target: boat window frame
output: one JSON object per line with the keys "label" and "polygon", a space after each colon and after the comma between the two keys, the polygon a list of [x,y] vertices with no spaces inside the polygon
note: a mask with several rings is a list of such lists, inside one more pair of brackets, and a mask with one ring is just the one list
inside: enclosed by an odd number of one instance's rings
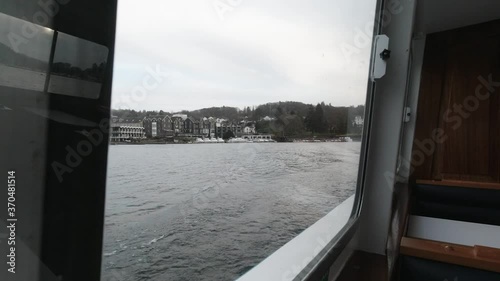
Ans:
{"label": "boat window frame", "polygon": [[373,99],[376,88],[376,82],[370,79],[370,70],[372,69],[374,61],[374,51],[375,49],[373,37],[382,33],[383,13],[385,5],[385,0],[376,0],[374,22],[370,60],[367,78],[367,86],[363,127],[358,172],[354,202],[352,211],[349,219],[345,226],[334,237],[324,248],[293,280],[296,281],[310,281],[321,280],[329,274],[330,267],[339,256],[356,233],[363,204],[363,197],[365,189],[365,184],[367,161],[367,155],[369,146],[373,105]]}

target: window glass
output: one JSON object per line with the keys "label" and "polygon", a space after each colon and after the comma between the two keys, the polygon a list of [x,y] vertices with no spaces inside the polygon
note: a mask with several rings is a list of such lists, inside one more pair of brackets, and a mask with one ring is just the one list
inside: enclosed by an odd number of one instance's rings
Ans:
{"label": "window glass", "polygon": [[42,91],[44,90],[49,63],[52,41],[54,32],[50,29],[1,13],[0,14],[0,86],[29,90]]}
{"label": "window glass", "polygon": [[[105,174],[108,145],[109,104],[111,97],[111,69],[106,64],[109,46],[113,46],[116,9],[109,0],[106,4],[96,1],[2,1],[0,5],[0,117],[4,137],[0,142],[1,170],[8,174],[9,186],[1,196],[2,201],[9,199],[9,212],[2,212],[0,220],[9,224],[10,236],[0,235],[0,251],[6,253],[1,262],[9,265],[1,275],[0,280],[8,280],[7,276],[15,276],[15,280],[74,280],[76,275],[85,280],[96,280],[95,275],[99,274],[102,236],[101,230],[104,208]],[[121,139],[131,139],[130,127],[122,126]],[[28,270],[19,270],[22,263]],[[86,267],[83,271],[79,269],[79,265]]]}
{"label": "window glass", "polygon": [[87,98],[98,98],[101,90],[101,85],[103,81],[108,53],[107,47],[98,44],[60,32],[58,31],[53,62],[51,68],[51,73],[49,85],[49,92]]}
{"label": "window glass", "polygon": [[231,1],[227,0],[169,1],[160,0],[136,1],[122,0],[119,6],[113,89],[113,128],[124,124],[143,128],[142,138],[115,138],[109,152],[106,211],[102,275],[104,280],[224,280],[236,279],[356,193],[365,112],[375,0],[366,0],[353,2],[324,0],[304,1]]}
{"label": "window glass", "polygon": [[[88,98],[95,98],[99,97],[108,55],[107,47],[73,36],[60,32],[55,32],[51,29],[0,13],[0,75],[0,86],[10,87],[27,90],[42,91],[46,89],[51,93]],[[55,45],[53,59],[51,55],[53,45]],[[46,77],[49,70],[51,74],[49,78]]]}

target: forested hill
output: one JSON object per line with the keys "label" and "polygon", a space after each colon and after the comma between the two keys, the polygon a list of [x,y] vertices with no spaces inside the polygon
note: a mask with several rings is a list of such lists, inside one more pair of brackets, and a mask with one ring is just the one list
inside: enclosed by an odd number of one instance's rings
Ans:
{"label": "forested hill", "polygon": [[[231,120],[236,120],[244,118],[257,121],[262,118],[267,116],[272,117],[276,117],[276,115],[284,114],[297,115],[305,118],[313,107],[313,110],[317,105],[307,104],[300,102],[291,101],[279,102],[268,103],[257,106],[243,108],[229,107],[226,106],[205,108],[191,111],[169,112],[161,111],[148,111],[144,110],[140,111],[132,110],[112,110],[112,115],[123,118],[143,118],[147,116],[161,115],[178,113],[185,114],[194,118],[209,117],[223,118]],[[359,116],[363,116],[364,110],[364,106],[338,107],[321,103],[320,105],[326,115],[333,115],[330,117],[334,117],[337,115],[343,115],[342,112],[347,113],[349,110],[349,115]]]}
{"label": "forested hill", "polygon": [[[123,118],[141,119],[148,116],[182,113],[194,118],[211,117],[228,119],[230,121],[239,121],[245,119],[248,121],[256,121],[258,131],[262,133],[276,133],[280,132],[286,135],[299,135],[305,132],[342,134],[351,133],[359,133],[359,126],[352,123],[357,116],[364,117],[364,105],[345,107],[332,106],[331,104],[320,103],[316,105],[292,101],[286,101],[284,102],[276,102],[263,104],[255,107],[247,107],[242,109],[234,107],[225,107],[227,106],[206,108],[190,111],[173,112],[155,111],[113,110],[111,115]],[[272,120],[268,122],[262,119],[269,116]]]}

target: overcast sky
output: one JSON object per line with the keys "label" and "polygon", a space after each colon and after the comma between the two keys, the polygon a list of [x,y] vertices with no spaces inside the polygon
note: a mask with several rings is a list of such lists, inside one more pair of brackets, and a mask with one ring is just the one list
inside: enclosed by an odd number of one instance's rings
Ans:
{"label": "overcast sky", "polygon": [[[279,101],[298,101],[308,103],[324,102],[342,106],[363,104],[366,92],[370,45],[363,47],[348,62],[340,47],[344,44],[354,45],[355,29],[364,30],[366,25],[373,23],[375,0],[345,1],[335,0],[145,0],[140,1],[119,0],[113,91],[114,106],[121,102],[123,108],[172,111],[189,110],[221,105],[241,107]],[[153,90],[148,90],[145,99],[133,99],[131,92],[148,76],[147,67],[154,69],[158,66],[169,76]]]}

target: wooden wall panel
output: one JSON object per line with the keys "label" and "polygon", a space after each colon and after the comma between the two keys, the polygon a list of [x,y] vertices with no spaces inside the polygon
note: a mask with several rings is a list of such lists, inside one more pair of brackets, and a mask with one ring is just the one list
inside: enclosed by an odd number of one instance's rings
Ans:
{"label": "wooden wall panel", "polygon": [[[500,127],[499,97],[500,87],[496,87],[496,81],[500,82],[500,20],[489,23],[428,35],[422,74],[415,137],[413,149],[414,179],[457,180],[488,182],[500,182],[500,176]],[[441,143],[432,138],[434,130],[442,130],[445,140]],[[425,159],[421,165],[417,159],[425,154]],[[484,81],[495,81],[488,85]],[[491,94],[487,96],[488,90]]]}

